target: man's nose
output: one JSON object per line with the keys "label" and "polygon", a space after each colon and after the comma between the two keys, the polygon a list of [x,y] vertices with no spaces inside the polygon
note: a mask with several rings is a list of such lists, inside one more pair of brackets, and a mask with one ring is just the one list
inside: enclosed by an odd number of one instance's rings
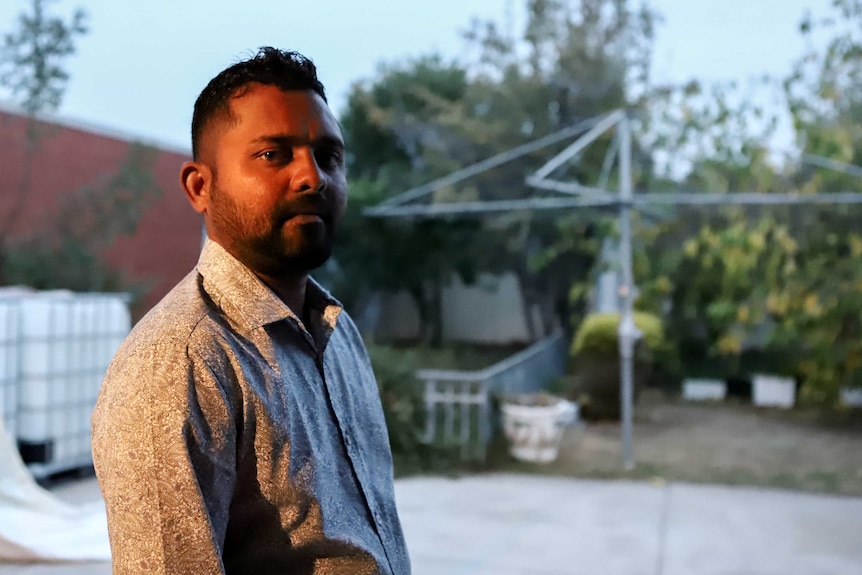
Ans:
{"label": "man's nose", "polygon": [[326,186],[326,175],[320,168],[316,160],[312,151],[307,149],[295,154],[294,161],[296,164],[296,170],[292,178],[291,187],[297,192],[322,191]]}

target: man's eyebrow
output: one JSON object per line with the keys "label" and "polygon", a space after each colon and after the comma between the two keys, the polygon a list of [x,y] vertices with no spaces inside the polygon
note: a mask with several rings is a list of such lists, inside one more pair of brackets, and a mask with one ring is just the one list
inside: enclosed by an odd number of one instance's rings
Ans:
{"label": "man's eyebrow", "polygon": [[341,139],[333,136],[324,135],[309,141],[306,137],[291,135],[274,134],[272,135],[265,135],[254,139],[251,143],[255,145],[262,144],[271,144],[290,147],[305,145],[310,145],[313,147],[324,147],[343,148],[344,144]]}

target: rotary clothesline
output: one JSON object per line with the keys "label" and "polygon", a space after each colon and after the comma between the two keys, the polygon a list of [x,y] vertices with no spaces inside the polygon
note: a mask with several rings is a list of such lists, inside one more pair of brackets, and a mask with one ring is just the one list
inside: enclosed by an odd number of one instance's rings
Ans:
{"label": "rotary clothesline", "polygon": [[[590,119],[506,151],[396,196],[364,211],[368,217],[450,217],[508,212],[595,208],[614,209],[618,214],[620,233],[620,258],[622,281],[619,288],[622,304],[619,338],[621,369],[621,391],[622,455],[624,468],[633,470],[633,389],[634,347],[641,334],[634,323],[633,304],[637,292],[633,276],[631,211],[660,205],[725,206],[733,205],[764,206],[793,205],[839,205],[862,204],[862,193],[851,192],[820,194],[782,193],[634,193],[632,173],[632,133],[631,122],[625,110],[615,110],[602,116]],[[566,197],[415,204],[411,203],[436,191],[572,137],[578,138],[535,171],[525,177],[526,186],[562,194]],[[602,166],[601,187],[589,187],[578,182],[554,180],[550,175],[572,160],[604,133],[613,128],[617,130]],[[819,156],[805,155],[801,158],[804,163],[862,177],[862,168]],[[614,161],[619,161],[619,191],[604,188]]]}

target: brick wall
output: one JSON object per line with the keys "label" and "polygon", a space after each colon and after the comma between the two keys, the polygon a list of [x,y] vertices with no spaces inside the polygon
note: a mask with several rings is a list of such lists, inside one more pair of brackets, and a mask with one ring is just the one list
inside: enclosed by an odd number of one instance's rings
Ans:
{"label": "brick wall", "polygon": [[[40,123],[41,136],[36,150],[28,195],[16,210],[19,185],[23,178],[26,141],[26,123],[22,117],[8,110],[0,110],[0,226],[14,209],[17,214],[9,229],[9,238],[21,238],[41,229],[50,234],[50,215],[61,197],[86,186],[105,182],[118,171],[128,154],[131,138],[55,119]],[[201,238],[201,220],[189,205],[179,184],[179,169],[188,154],[162,146],[154,146],[158,151],[151,170],[161,190],[161,197],[151,202],[141,217],[140,223],[134,235],[119,238],[104,255],[109,263],[126,271],[133,280],[149,280],[153,285],[134,312],[136,318],[151,307],[191,270],[197,260]]]}

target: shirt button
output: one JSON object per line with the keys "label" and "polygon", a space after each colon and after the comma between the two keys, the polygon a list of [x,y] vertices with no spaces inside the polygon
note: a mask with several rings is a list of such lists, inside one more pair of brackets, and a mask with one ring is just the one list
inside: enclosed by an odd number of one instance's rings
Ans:
{"label": "shirt button", "polygon": [[349,435],[345,435],[344,440],[346,446],[349,447],[352,445],[352,441]]}

